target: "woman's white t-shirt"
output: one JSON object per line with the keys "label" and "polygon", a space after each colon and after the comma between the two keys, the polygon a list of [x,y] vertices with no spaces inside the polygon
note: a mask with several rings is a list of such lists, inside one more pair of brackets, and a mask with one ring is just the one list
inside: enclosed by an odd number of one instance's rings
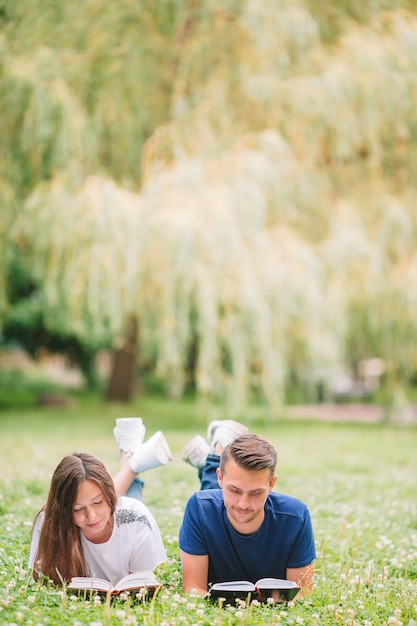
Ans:
{"label": "woman's white t-shirt", "polygon": [[[114,518],[114,525],[112,535],[107,542],[98,544],[92,543],[81,533],[81,537],[85,559],[89,575],[108,580],[113,583],[131,572],[143,570],[152,570],[167,558],[158,526],[150,511],[142,502],[132,498],[123,496],[118,498]],[[38,518],[33,533],[29,561],[29,567],[33,570],[38,550],[40,533],[43,525],[44,512]]]}

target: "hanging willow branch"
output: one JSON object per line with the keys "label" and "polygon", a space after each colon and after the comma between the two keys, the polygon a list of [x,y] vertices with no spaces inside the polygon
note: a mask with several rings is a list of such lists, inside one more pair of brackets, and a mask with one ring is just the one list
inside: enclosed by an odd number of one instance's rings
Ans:
{"label": "hanging willow branch", "polygon": [[[417,113],[417,12],[383,12],[384,2],[375,2],[356,23],[338,7],[337,35],[325,46],[321,36],[330,18],[321,20],[313,2],[231,1],[226,8],[220,1],[170,4],[170,12],[159,3],[144,2],[141,14],[130,1],[102,12],[100,2],[83,4],[86,31],[80,25],[81,2],[68,3],[31,16],[39,31],[38,40],[21,13],[10,28],[21,48],[10,37],[0,50],[2,65],[0,107],[5,126],[2,178],[21,204],[5,245],[19,245],[41,285],[49,327],[69,329],[87,342],[119,334],[127,315],[136,314],[140,318],[142,347],[173,393],[182,393],[191,369],[199,395],[225,399],[233,406],[255,397],[274,404],[282,400],[290,378],[313,385],[338,363],[375,355],[384,358],[398,377],[406,377],[415,356],[412,347],[416,331],[415,300],[417,294],[415,192],[415,169]],[[351,13],[359,15],[359,3],[351,2]]]}

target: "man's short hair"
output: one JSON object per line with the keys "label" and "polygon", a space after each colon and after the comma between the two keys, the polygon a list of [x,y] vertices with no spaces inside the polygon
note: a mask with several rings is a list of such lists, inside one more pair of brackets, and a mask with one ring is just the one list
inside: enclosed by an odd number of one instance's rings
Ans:
{"label": "man's short hair", "polygon": [[226,446],[221,455],[220,462],[220,471],[222,475],[225,473],[225,466],[228,461],[232,459],[240,468],[252,471],[258,471],[266,469],[270,469],[271,480],[275,475],[277,460],[277,453],[274,447],[268,441],[257,435],[253,434],[243,434],[236,438],[233,442]]}

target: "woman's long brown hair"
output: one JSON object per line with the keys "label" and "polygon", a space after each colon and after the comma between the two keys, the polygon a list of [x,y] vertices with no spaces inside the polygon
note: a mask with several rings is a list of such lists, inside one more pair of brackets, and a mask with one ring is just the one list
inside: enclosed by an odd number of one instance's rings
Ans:
{"label": "woman's long brown hair", "polygon": [[81,532],[75,524],[73,517],[73,509],[79,486],[86,480],[94,481],[102,491],[103,495],[113,514],[115,509],[116,497],[113,481],[103,464],[95,457],[87,453],[73,453],[62,460],[57,467],[52,478],[47,502],[35,518],[35,523],[42,510],[45,514],[44,523],[41,531],[38,552],[35,562],[34,575],[36,579],[40,578],[38,571],[42,572],[43,580],[51,579],[55,584],[60,585],[71,580],[73,576],[88,576],[81,541]]}

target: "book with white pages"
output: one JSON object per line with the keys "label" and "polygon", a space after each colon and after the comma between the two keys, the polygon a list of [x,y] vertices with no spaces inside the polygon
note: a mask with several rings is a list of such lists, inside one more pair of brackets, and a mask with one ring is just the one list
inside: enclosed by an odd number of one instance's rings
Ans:
{"label": "book with white pages", "polygon": [[78,591],[87,591],[116,596],[124,592],[130,592],[131,595],[139,594],[140,596],[147,597],[155,595],[161,586],[161,583],[156,579],[153,570],[135,572],[125,576],[114,584],[107,580],[95,577],[73,577],[70,583],[67,587],[67,590]]}
{"label": "book with white pages", "polygon": [[288,602],[294,598],[301,588],[294,582],[286,579],[270,578],[263,578],[253,583],[246,581],[230,581],[220,582],[212,585],[209,592],[209,598],[217,602],[222,599],[227,603],[233,602],[237,599],[251,601],[255,599],[261,602],[267,602],[271,599],[276,602]]}

